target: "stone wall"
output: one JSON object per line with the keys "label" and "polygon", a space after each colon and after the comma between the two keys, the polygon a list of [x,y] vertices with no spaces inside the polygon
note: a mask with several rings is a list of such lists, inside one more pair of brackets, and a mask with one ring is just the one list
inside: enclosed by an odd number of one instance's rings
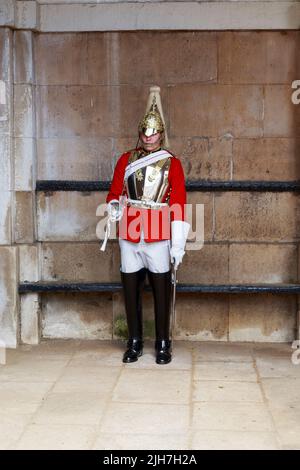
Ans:
{"label": "stone wall", "polygon": [[40,32],[109,31],[147,30],[194,30],[261,29],[299,29],[300,13],[298,0],[133,0],[0,0],[0,22],[3,17],[3,25],[24,29],[30,28]]}
{"label": "stone wall", "polygon": [[[299,108],[291,103],[291,82],[299,76],[297,57],[300,36],[298,32],[265,32],[156,32],[45,34],[35,36],[36,91],[37,101],[37,171],[39,179],[107,180],[111,178],[115,163],[121,152],[135,145],[138,121],[143,113],[149,85],[158,82],[162,89],[162,99],[168,125],[172,150],[181,157],[187,180],[297,180],[300,175],[299,157],[300,141],[298,136]],[[299,196],[293,193],[216,192],[212,193],[189,193],[188,202],[205,204],[205,247],[200,251],[188,251],[179,274],[180,281],[190,283],[281,283],[298,282]],[[105,254],[100,253],[95,232],[95,211],[98,203],[104,201],[105,193],[40,192],[37,199],[37,236],[41,246],[41,280],[90,281],[119,281],[119,256],[117,243],[111,243]],[[178,296],[178,338],[228,340],[284,341],[294,338],[297,304],[294,296],[253,295],[211,296],[191,294]],[[113,306],[111,317],[99,306],[99,316],[90,314],[90,298],[81,295],[45,296],[43,314],[44,333],[48,336],[81,335],[84,321],[86,337],[109,337],[112,333],[112,320],[125,314],[119,294],[106,301],[109,309]],[[150,321],[152,313],[152,298],[146,295],[146,316]],[[107,325],[104,329],[98,327],[101,321]]]}
{"label": "stone wall", "polygon": [[17,249],[13,244],[13,225],[14,177],[13,173],[14,169],[13,158],[14,133],[13,124],[13,58],[12,49],[13,35],[11,31],[5,28],[0,30],[0,48],[1,52],[0,71],[0,84],[1,88],[0,99],[0,150],[1,154],[0,167],[0,282],[0,320],[2,337],[9,346],[15,346],[18,326],[17,311],[17,298],[16,294],[17,284],[16,272],[17,256]]}
{"label": "stone wall", "polygon": [[[21,337],[20,324],[20,300],[17,294],[18,283],[22,276],[29,280],[37,280],[38,276],[32,276],[32,266],[38,262],[32,256],[33,250],[37,249],[37,238],[35,226],[36,213],[35,208],[35,150],[36,146],[35,131],[35,112],[34,71],[32,50],[33,46],[32,33],[28,31],[13,31],[7,28],[0,28],[0,43],[1,59],[0,74],[1,86],[4,91],[0,108],[1,184],[0,189],[0,212],[1,218],[0,227],[0,289],[1,293],[0,312],[1,337],[8,347],[15,347]],[[30,316],[37,317],[34,313],[38,305],[37,295],[27,296],[26,303],[28,307],[30,298],[32,303],[29,309],[28,321]],[[34,270],[38,269],[36,265]]]}
{"label": "stone wall", "polygon": [[[6,1],[6,27],[0,28],[0,148],[0,314],[1,338],[12,348],[19,342],[38,343],[41,337],[77,337],[105,339],[122,336],[124,311],[121,294],[51,294],[40,296],[34,294],[18,297],[17,288],[19,281],[119,281],[119,250],[116,242],[110,242],[106,252],[101,254],[95,232],[98,219],[95,215],[97,205],[105,199],[106,193],[54,192],[35,192],[35,179],[109,180],[120,152],[135,146],[138,122],[144,111],[149,84],[160,84],[172,150],[181,157],[187,179],[292,181],[300,179],[299,136],[300,107],[291,103],[291,82],[300,78],[298,54],[300,31],[162,31],[42,33],[31,31],[29,10],[33,13],[36,2],[19,2],[18,25],[30,28],[14,30],[9,8],[13,2]],[[299,196],[295,193],[209,192],[188,194],[188,202],[205,204],[205,246],[200,252],[188,251],[179,274],[180,282],[207,283],[281,283],[298,282]],[[295,337],[297,298],[291,295],[215,295],[183,294],[178,296],[176,338],[238,341],[288,341]],[[153,333],[153,306],[150,294],[145,293],[145,320],[148,337]]]}

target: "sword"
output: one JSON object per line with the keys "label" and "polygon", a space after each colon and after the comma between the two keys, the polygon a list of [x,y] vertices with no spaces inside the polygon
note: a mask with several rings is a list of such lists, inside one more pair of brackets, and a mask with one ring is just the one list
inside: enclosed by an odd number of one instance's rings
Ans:
{"label": "sword", "polygon": [[171,330],[170,334],[171,338],[170,337],[171,341],[173,340],[175,327],[176,315],[175,304],[176,306],[176,294],[177,274],[177,268],[175,268],[175,262],[172,266],[171,280],[172,284],[172,295],[171,314]]}

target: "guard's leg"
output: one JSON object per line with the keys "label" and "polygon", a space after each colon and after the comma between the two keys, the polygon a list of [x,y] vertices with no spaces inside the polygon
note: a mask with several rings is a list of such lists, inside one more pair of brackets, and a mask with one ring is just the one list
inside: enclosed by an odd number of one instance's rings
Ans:
{"label": "guard's leg", "polygon": [[127,273],[121,272],[121,277],[123,288],[128,329],[129,338],[127,345],[128,348],[124,354],[122,362],[129,363],[137,361],[139,356],[141,356],[143,351],[143,329],[142,306],[142,291],[147,269],[143,268],[141,270],[131,273]]}
{"label": "guard's leg", "polygon": [[149,270],[149,280],[154,294],[156,340],[155,344],[156,354],[156,362],[159,364],[166,364],[170,362],[172,358],[171,353],[171,342],[169,338],[170,326],[170,316],[171,294],[171,270],[163,273],[154,273]]}

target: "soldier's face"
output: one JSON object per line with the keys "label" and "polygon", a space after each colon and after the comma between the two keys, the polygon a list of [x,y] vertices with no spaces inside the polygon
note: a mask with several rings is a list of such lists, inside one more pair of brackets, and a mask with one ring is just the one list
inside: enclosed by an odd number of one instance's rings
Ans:
{"label": "soldier's face", "polygon": [[161,133],[159,132],[148,137],[143,133],[141,131],[140,135],[140,139],[142,143],[142,147],[147,151],[153,151],[160,147],[161,141]]}

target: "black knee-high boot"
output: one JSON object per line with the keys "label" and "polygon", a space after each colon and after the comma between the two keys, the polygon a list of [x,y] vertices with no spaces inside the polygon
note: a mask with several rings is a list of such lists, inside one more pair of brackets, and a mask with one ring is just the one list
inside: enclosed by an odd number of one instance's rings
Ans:
{"label": "black knee-high boot", "polygon": [[143,268],[139,271],[132,273],[127,273],[121,272],[121,277],[123,288],[128,329],[128,337],[129,335],[127,346],[128,348],[124,354],[123,358],[123,362],[127,363],[136,362],[139,356],[141,356],[143,351],[143,330],[142,307],[142,290],[146,275],[146,269]]}
{"label": "black knee-high boot", "polygon": [[149,279],[153,292],[154,300],[156,339],[155,343],[156,355],[156,362],[159,364],[166,364],[170,362],[172,357],[171,354],[171,341],[169,340],[170,320],[171,289],[171,271],[163,273],[155,273],[149,272]]}

